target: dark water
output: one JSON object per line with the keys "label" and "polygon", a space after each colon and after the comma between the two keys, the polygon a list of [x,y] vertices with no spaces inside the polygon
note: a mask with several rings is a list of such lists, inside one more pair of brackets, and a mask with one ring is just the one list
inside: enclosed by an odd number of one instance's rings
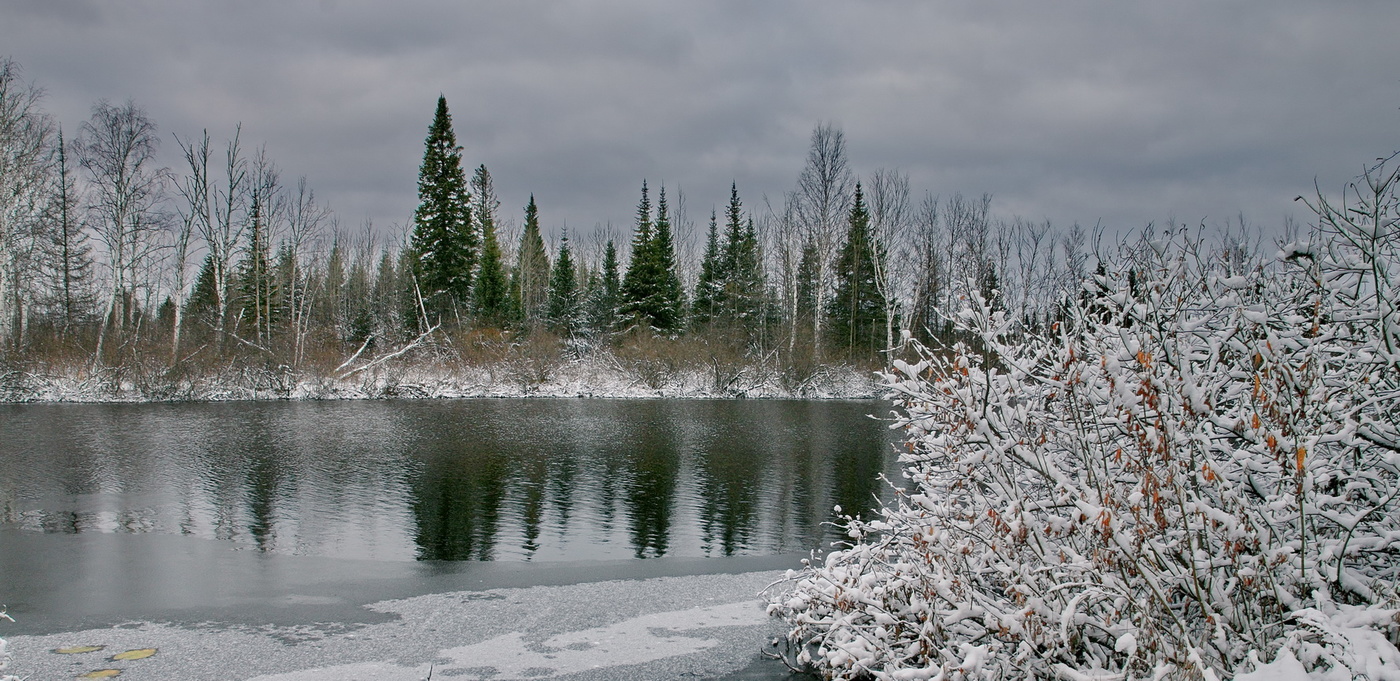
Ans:
{"label": "dark water", "polygon": [[[592,561],[668,557],[763,556],[804,552],[832,539],[832,507],[867,509],[888,492],[877,476],[894,466],[887,425],[868,416],[888,416],[889,406],[878,402],[605,400],[517,400],[249,403],[156,405],[0,405],[0,529],[25,535],[190,536],[256,554],[376,561]],[[141,550],[160,552],[169,542],[150,542]]]}

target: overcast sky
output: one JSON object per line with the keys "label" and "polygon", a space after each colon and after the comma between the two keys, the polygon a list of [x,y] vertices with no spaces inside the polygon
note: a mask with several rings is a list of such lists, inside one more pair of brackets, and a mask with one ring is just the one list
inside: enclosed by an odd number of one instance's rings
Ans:
{"label": "overcast sky", "polygon": [[302,174],[347,225],[404,223],[412,214],[424,139],[438,93],[446,95],[468,171],[483,162],[493,171],[505,216],[517,216],[533,191],[546,227],[588,231],[599,222],[630,228],[641,180],[685,192],[689,218],[701,225],[735,180],[749,208],[793,188],[815,124],[830,120],[845,131],[852,168],[862,176],[884,166],[907,171],[916,194],[991,193],[998,215],[1133,228],[1155,220],[1217,223],[1241,212],[1253,223],[1276,226],[1289,212],[1304,220],[1307,210],[1291,201],[1317,181],[1335,190],[1369,161],[1400,148],[1400,2],[1239,1],[1095,2],[706,1],[702,2],[397,2],[257,0],[0,0],[0,49],[48,92],[44,107],[73,132],[99,98],[136,101],[159,124],[169,164],[176,165],[172,133],[188,138],[206,127],[217,143],[242,121],[245,143],[263,143],[289,179]]}

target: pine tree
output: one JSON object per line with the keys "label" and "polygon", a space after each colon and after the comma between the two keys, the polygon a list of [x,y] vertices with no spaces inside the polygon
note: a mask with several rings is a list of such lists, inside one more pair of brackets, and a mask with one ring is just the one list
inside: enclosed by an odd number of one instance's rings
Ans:
{"label": "pine tree", "polygon": [[528,326],[544,320],[547,312],[550,270],[550,263],[539,228],[538,209],[532,193],[525,209],[525,224],[517,254],[517,262],[513,272],[511,292],[519,320]]}
{"label": "pine tree", "polygon": [[601,271],[597,275],[597,282],[590,287],[587,305],[589,317],[589,325],[596,334],[602,335],[613,330],[617,326],[621,285],[616,248],[612,240],[606,242]]}
{"label": "pine tree", "polygon": [[621,282],[620,314],[628,318],[647,317],[645,303],[653,294],[655,276],[652,273],[651,253],[653,236],[652,231],[652,216],[647,184],[644,179],[642,186],[642,195],[637,210],[636,227],[633,238],[628,266]]}
{"label": "pine tree", "polygon": [[858,182],[848,220],[849,228],[846,240],[838,256],[834,269],[836,289],[827,310],[833,347],[841,348],[855,356],[867,355],[872,356],[882,350],[886,312],[875,278],[875,258],[883,256],[875,251],[861,186]]}
{"label": "pine tree", "polygon": [[548,321],[554,331],[562,335],[572,335],[578,328],[578,288],[577,275],[569,245],[567,231],[561,237],[559,253],[550,278],[548,313]]}
{"label": "pine tree", "polygon": [[405,287],[401,273],[404,268],[396,265],[396,259],[392,249],[385,249],[381,254],[377,268],[370,306],[375,327],[386,333],[390,330],[409,327],[401,317],[405,306],[403,298]]}
{"label": "pine tree", "polygon": [[656,313],[653,317],[653,327],[668,332],[680,330],[683,323],[686,303],[684,289],[680,280],[674,242],[664,187],[660,190],[655,234],[652,245],[657,275],[657,300],[655,306]]}
{"label": "pine tree", "polygon": [[656,222],[652,223],[646,183],[644,181],[642,199],[638,209],[638,226],[634,236],[631,260],[622,284],[622,314],[635,319],[659,331],[668,332],[678,330],[684,318],[684,294],[676,268],[675,253],[664,189],[660,194]]}
{"label": "pine tree", "polygon": [[238,327],[251,328],[251,334],[255,340],[264,343],[271,337],[271,328],[280,311],[277,282],[271,267],[265,197],[259,192],[254,192],[249,211],[249,241],[245,257],[240,266],[238,288]]}
{"label": "pine tree", "polygon": [[440,95],[425,144],[425,151],[418,182],[419,203],[414,216],[415,227],[410,245],[416,257],[414,273],[432,323],[466,309],[469,299],[476,240],[471,226],[469,196],[461,163],[461,147],[457,145],[445,97]]}
{"label": "pine tree", "polygon": [[207,327],[212,329],[219,316],[219,303],[220,297],[216,292],[216,283],[214,259],[212,254],[206,257],[196,278],[190,295],[186,303],[185,316],[193,328]]}
{"label": "pine tree", "polygon": [[500,202],[496,197],[489,172],[483,163],[474,174],[471,186],[473,195],[472,216],[476,231],[480,236],[480,251],[473,289],[473,311],[482,323],[493,326],[500,326],[508,320],[510,314],[509,295],[509,284],[495,227],[495,218]]}
{"label": "pine tree", "polygon": [[721,313],[725,324],[731,328],[748,333],[760,322],[765,286],[762,268],[762,257],[752,219],[745,221],[736,185],[731,185],[731,198],[726,213],[726,234],[720,261]]}
{"label": "pine tree", "polygon": [[344,322],[343,301],[343,290],[346,279],[344,264],[344,249],[338,237],[333,240],[323,273],[320,278],[319,288],[313,302],[313,315],[315,324],[325,328],[336,329]]}
{"label": "pine tree", "polygon": [[60,328],[65,331],[72,325],[88,315],[95,304],[92,251],[86,234],[78,221],[83,199],[76,184],[61,126],[57,132],[55,178],[56,183],[50,207],[50,218],[54,224],[47,246],[52,298],[48,304],[58,319]]}
{"label": "pine tree", "polygon": [[705,328],[711,325],[719,311],[718,303],[722,292],[722,275],[717,228],[716,214],[712,211],[707,235],[706,248],[701,265],[701,270],[696,285],[692,310],[692,327]]}

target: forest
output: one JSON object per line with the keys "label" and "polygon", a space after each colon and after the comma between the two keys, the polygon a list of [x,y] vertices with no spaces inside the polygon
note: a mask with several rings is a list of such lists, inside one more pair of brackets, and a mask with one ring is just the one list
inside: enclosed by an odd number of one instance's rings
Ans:
{"label": "forest", "polygon": [[[578,367],[589,367],[589,382],[659,391],[688,385],[698,395],[775,395],[874,394],[869,370],[885,367],[907,338],[928,342],[957,335],[948,320],[973,291],[991,298],[1031,328],[1042,328],[1084,280],[1092,244],[1103,232],[993,215],[991,196],[916,194],[902,171],[882,168],[860,178],[853,172],[841,128],[818,123],[793,188],[777,198],[743,198],[737,182],[697,226],[680,188],[652,187],[641,177],[635,222],[625,232],[609,224],[585,232],[547,227],[548,197],[532,197],[516,218],[503,208],[486,165],[465,163],[445,98],[439,98],[427,131],[413,219],[385,230],[344,225],[305,177],[288,179],[266,150],[246,140],[240,126],[216,143],[207,130],[166,135],[137,103],[97,102],[73,135],[43,110],[42,88],[24,79],[19,63],[0,63],[0,361],[4,361],[0,393],[9,399],[194,398],[221,396],[431,395],[424,384],[505,386],[517,393],[530,393]],[[161,145],[174,143],[182,160],[174,169],[160,165]]]}

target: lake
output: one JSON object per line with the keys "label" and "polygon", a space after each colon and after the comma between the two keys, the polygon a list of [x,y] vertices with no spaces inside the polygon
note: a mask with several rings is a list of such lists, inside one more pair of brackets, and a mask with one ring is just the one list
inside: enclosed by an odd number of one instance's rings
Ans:
{"label": "lake", "polygon": [[18,621],[4,631],[39,633],[139,619],[178,621],[297,621],[316,618],[373,619],[357,607],[378,599],[464,588],[569,583],[796,567],[800,556],[841,536],[830,525],[834,508],[867,510],[890,493],[880,474],[899,479],[888,423],[890,405],[880,401],[481,399],[422,401],[268,402],[119,405],[0,405],[0,596]]}

